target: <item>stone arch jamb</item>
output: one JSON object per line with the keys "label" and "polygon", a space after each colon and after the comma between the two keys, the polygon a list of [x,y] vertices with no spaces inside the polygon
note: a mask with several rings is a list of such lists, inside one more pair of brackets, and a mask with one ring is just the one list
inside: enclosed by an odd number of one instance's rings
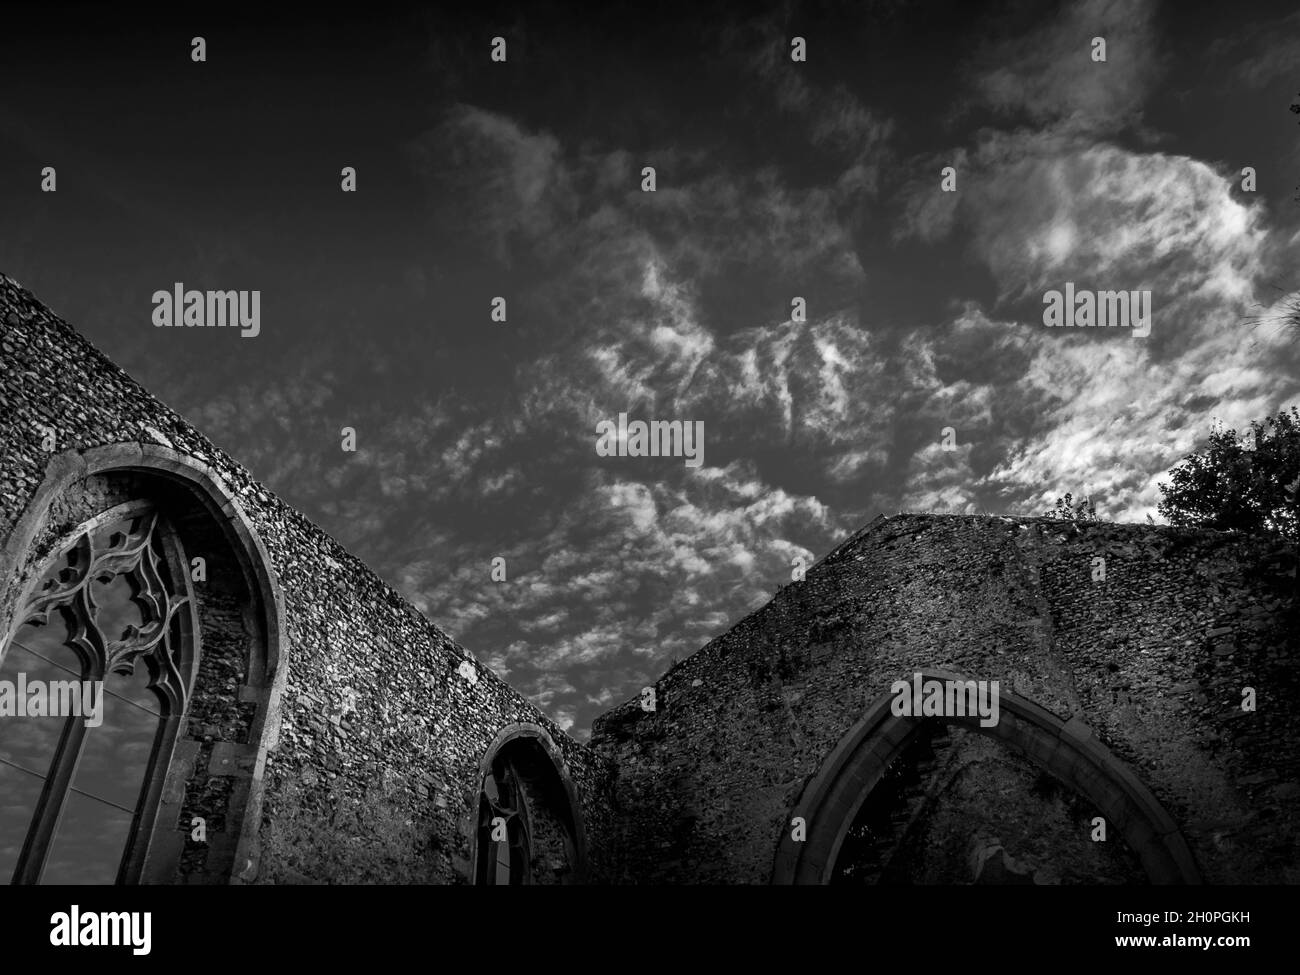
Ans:
{"label": "stone arch jamb", "polygon": [[581,804],[578,791],[561,752],[548,732],[542,726],[529,722],[515,722],[502,728],[484,752],[479,762],[474,803],[464,822],[463,830],[468,838],[471,850],[470,878],[477,876],[479,850],[477,845],[478,787],[484,775],[488,773],[498,753],[509,743],[520,738],[535,740],[550,761],[568,804],[573,846],[573,883],[583,884],[587,882],[587,844]]}
{"label": "stone arch jamb", "polygon": [[277,744],[281,721],[281,704],[288,669],[280,664],[289,644],[282,593],[268,553],[246,513],[213,468],[166,446],[131,442],[63,452],[51,457],[43,480],[15,525],[0,541],[0,634],[9,637],[18,603],[31,579],[19,579],[16,570],[22,564],[52,502],[78,481],[96,474],[137,471],[171,479],[186,486],[220,527],[245,576],[245,584],[258,605],[251,607],[253,624],[258,630],[247,686],[259,707],[249,734],[257,749],[240,834],[235,844],[231,883],[251,883],[256,877],[260,857],[259,830],[267,753]]}
{"label": "stone arch jamb", "polygon": [[[906,746],[925,720],[943,720],[998,738],[1090,800],[1137,854],[1152,884],[1199,884],[1201,880],[1195,861],[1176,824],[1142,782],[1103,746],[1077,717],[1066,722],[1037,704],[1008,692],[999,693],[999,723],[991,728],[981,727],[978,717],[924,718],[894,716],[891,709],[893,694],[882,695],[838,743],[806,786],[783,823],[772,875],[772,884],[829,883],[843,841],[863,802],[879,782],[891,760]],[[941,680],[967,680],[956,673],[926,668],[922,677]],[[790,821],[802,816],[808,829],[805,841],[794,841]]]}

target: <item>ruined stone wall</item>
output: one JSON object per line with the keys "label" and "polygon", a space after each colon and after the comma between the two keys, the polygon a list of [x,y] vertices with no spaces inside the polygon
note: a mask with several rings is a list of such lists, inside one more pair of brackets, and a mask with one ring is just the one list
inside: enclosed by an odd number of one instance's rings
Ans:
{"label": "ruined stone wall", "polygon": [[[1286,543],[1228,533],[1182,531],[1157,527],[1056,524],[1037,535],[1028,560],[1040,569],[1054,653],[1069,664],[1072,682],[1089,725],[1148,785],[1178,822],[1209,883],[1297,883],[1300,879],[1300,724],[1295,706],[1300,700],[1297,646],[1296,551]],[[1092,582],[1095,558],[1105,558],[1106,581]],[[1243,711],[1243,688],[1254,688],[1256,711]]]}
{"label": "ruined stone wall", "polygon": [[[248,702],[229,690],[243,678],[232,642],[217,639],[205,659],[187,730],[176,752],[186,784],[174,801],[175,879],[202,882],[461,882],[468,874],[481,759],[502,729],[518,721],[543,727],[553,741],[583,808],[591,880],[618,882],[766,882],[791,808],[828,753],[892,682],[932,665],[993,681],[1065,718],[1074,716],[1137,774],[1179,824],[1208,882],[1297,882],[1300,730],[1296,719],[1296,550],[1287,544],[1223,533],[986,517],[904,516],[874,521],[755,613],[667,673],[656,685],[658,710],[647,714],[632,700],[598,720],[591,747],[576,743],[501,680],[474,664],[475,682],[458,673],[469,655],[315,526],[278,499],[7,278],[0,278],[0,553],[7,550],[25,516],[46,501],[54,506],[30,545],[0,565],[0,607],[11,611],[17,583],[43,548],[93,507],[132,493],[120,480],[86,478],[65,496],[41,500],[37,491],[58,459],[117,444],[126,464],[156,444],[205,467],[237,503],[263,545],[284,603],[283,692],[264,773],[257,863],[233,863],[236,840],[228,819],[253,790]],[[951,865],[972,855],[979,871],[1129,877],[1130,850],[1093,866],[1075,834],[1089,812],[1040,784],[1029,765],[978,738],[949,747],[925,780],[947,783],[905,839],[898,867],[914,880],[955,880]],[[203,613],[226,636],[252,628],[223,586],[200,594]],[[975,849],[950,841],[974,813],[1023,848],[1000,853],[992,836]],[[186,840],[189,816],[211,818],[207,849]],[[1035,843],[1078,860],[1034,866]],[[1255,689],[1257,710],[1240,709],[1245,687]],[[1043,815],[1007,814],[1020,799]],[[1035,837],[1029,818],[1060,835]],[[56,432],[57,448],[45,449],[43,426]]]}
{"label": "ruined stone wall", "polygon": [[[631,700],[598,720],[591,744],[619,767],[615,796],[620,855],[612,873],[626,881],[769,881],[780,835],[804,786],[839,740],[894,681],[931,666],[991,681],[1066,718],[1076,716],[1141,778],[1183,830],[1207,882],[1296,882],[1300,727],[1296,716],[1294,547],[1230,534],[1133,525],[1078,525],[1041,519],[906,515],[872,522],[766,605],[670,671],[657,683],[654,713]],[[986,787],[964,807],[994,820],[991,803],[1015,803],[1021,793]],[[1258,693],[1258,711],[1241,711],[1243,686]],[[933,822],[926,850],[947,841]],[[1002,779],[1011,784],[1020,773],[1008,767]]]}
{"label": "ruined stone wall", "polygon": [[[281,648],[284,683],[278,720],[266,729],[277,741],[267,756],[259,831],[260,863],[233,865],[237,877],[257,882],[460,882],[468,876],[481,759],[500,729],[519,721],[544,727],[557,747],[584,808],[593,877],[603,874],[606,770],[601,760],[562,731],[315,526],[252,479],[238,464],[159,402],[9,278],[0,275],[0,546],[4,546],[35,499],[54,457],[120,444],[125,462],[141,456],[140,444],[160,444],[205,466],[237,502],[270,556],[269,570],[282,592],[287,645]],[[178,748],[178,758],[196,765],[175,830],[181,835],[195,809],[224,810],[231,796],[247,796],[252,773],[239,721],[212,720],[204,694],[219,658],[214,656],[199,679],[200,703]],[[201,882],[228,879],[203,873],[203,854],[189,843],[175,879]],[[22,565],[0,565],[0,600],[13,601]],[[210,825],[210,842],[234,849],[219,814]],[[56,448],[45,450],[42,426],[55,431]],[[466,660],[473,663],[474,682],[458,673]]]}

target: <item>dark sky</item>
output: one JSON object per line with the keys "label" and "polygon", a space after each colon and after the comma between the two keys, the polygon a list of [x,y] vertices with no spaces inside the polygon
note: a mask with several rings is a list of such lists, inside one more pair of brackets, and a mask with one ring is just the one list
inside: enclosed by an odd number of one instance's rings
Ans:
{"label": "dark sky", "polygon": [[[1291,4],[947,3],[467,5],[461,10],[372,4],[243,15],[230,6],[129,13],[105,4],[6,12],[0,42],[0,264],[123,367],[364,560],[468,648],[575,732],[771,596],[798,555],[811,561],[882,510],[1041,514],[1061,492],[1091,492],[1104,518],[1130,522],[1154,513],[1160,477],[1220,420],[1238,428],[1300,400],[1300,346],[1278,328],[1244,325],[1300,287],[1300,125],[1287,108],[1300,95],[1300,17]],[[261,335],[247,340],[230,329],[154,329],[150,296],[178,281],[193,289],[261,290]],[[1068,281],[1087,289],[1150,289],[1152,333],[1042,327],[1042,295]],[[618,416],[704,421],[705,459],[598,457],[596,423]],[[340,192],[341,167],[357,168],[358,192]],[[57,193],[40,192],[41,167],[57,168]],[[807,63],[789,60],[792,36],[806,37]],[[957,168],[957,192],[940,192],[940,169]],[[507,63],[489,60],[494,35],[507,39]],[[641,192],[641,167],[656,167],[657,192]],[[508,322],[491,322],[490,301],[507,298]],[[1106,63],[1089,59],[1093,36],[1107,39]],[[492,557],[506,558],[507,582],[490,581]],[[358,451],[341,450],[341,427],[357,429]],[[792,297],[807,299],[808,321],[791,321]],[[1241,190],[1241,167],[1256,168],[1258,191]],[[190,61],[194,35],[206,38],[207,62]],[[942,428],[955,429],[957,449],[941,449]]]}

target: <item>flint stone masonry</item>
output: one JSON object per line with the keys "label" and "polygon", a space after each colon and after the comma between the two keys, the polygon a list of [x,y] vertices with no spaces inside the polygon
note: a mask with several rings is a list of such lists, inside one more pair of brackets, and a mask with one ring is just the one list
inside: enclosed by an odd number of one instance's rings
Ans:
{"label": "flint stone masonry", "polygon": [[[875,519],[760,609],[667,672],[656,684],[657,711],[644,712],[637,696],[597,720],[590,745],[568,736],[332,540],[131,379],[12,280],[0,275],[0,625],[7,629],[21,591],[54,544],[91,514],[143,493],[168,503],[191,555],[208,556],[208,583],[196,584],[205,653],[160,802],[151,879],[184,883],[465,882],[471,875],[481,770],[512,735],[545,736],[582,825],[588,881],[766,883],[778,877],[779,849],[791,815],[838,747],[895,682],[929,667],[991,681],[1063,724],[1055,735],[1019,750],[968,729],[931,736],[891,795],[872,795],[896,835],[861,845],[861,874],[917,882],[1129,882],[1142,879],[1143,852],[1120,840],[1103,852],[1081,835],[1096,811],[1033,761],[1083,762],[1106,751],[1124,765],[1121,783],[1144,786],[1181,834],[1199,877],[1209,882],[1299,882],[1300,734],[1296,713],[1296,547],[1277,539],[1158,527],[990,517],[907,515]],[[565,862],[561,820],[547,810],[536,816],[535,870],[549,881],[585,879]],[[264,556],[264,578],[244,572],[234,537]],[[189,836],[195,816],[207,821],[206,844]],[[1255,688],[1257,711],[1240,710],[1245,687]],[[211,499],[194,501],[192,485],[210,483]],[[43,449],[44,426],[57,435],[55,451]],[[1105,581],[1092,580],[1097,557],[1105,559]]]}
{"label": "flint stone masonry", "polygon": [[[645,712],[633,698],[596,721],[591,745],[617,766],[614,878],[626,880],[766,882],[773,876],[773,853],[801,793],[829,752],[893,682],[930,666],[1001,684],[1001,688],[1039,704],[1112,752],[1147,786],[1181,829],[1207,883],[1299,882],[1300,730],[1297,714],[1295,547],[1280,540],[1162,527],[986,517],[903,515],[876,519],[754,613],[666,673],[656,684],[657,711]],[[989,802],[1016,802],[1016,792],[975,798],[961,821],[992,819]],[[1258,711],[1241,711],[1243,686],[1257,689]],[[1091,581],[1095,555],[1106,559],[1106,581]]]}

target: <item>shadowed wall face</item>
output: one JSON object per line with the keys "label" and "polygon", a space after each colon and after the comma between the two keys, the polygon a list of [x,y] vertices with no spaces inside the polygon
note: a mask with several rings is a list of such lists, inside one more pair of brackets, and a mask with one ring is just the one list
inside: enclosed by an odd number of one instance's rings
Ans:
{"label": "shadowed wall face", "polygon": [[[622,812],[621,872],[638,878],[769,881],[775,853],[807,784],[870,704],[921,669],[939,667],[991,682],[1086,730],[1143,784],[1178,825],[1206,882],[1294,882],[1300,729],[1288,702],[1296,697],[1294,548],[1282,542],[1168,528],[948,516],[902,516],[873,522],[751,616],[656,683],[657,710],[649,714],[630,701],[599,721],[592,745],[620,767],[616,798]],[[891,828],[857,873],[898,880],[1030,876],[1040,882],[1119,882],[1132,877],[1132,851],[1093,852],[1088,809],[1033,773],[1023,756],[974,741],[948,750],[936,768],[917,770],[899,805],[876,797]],[[1050,858],[1020,831],[1016,809],[1044,809],[1044,828],[1060,833]],[[1267,689],[1269,705],[1242,711],[1243,688]],[[925,850],[946,850],[951,861],[941,866]]]}

